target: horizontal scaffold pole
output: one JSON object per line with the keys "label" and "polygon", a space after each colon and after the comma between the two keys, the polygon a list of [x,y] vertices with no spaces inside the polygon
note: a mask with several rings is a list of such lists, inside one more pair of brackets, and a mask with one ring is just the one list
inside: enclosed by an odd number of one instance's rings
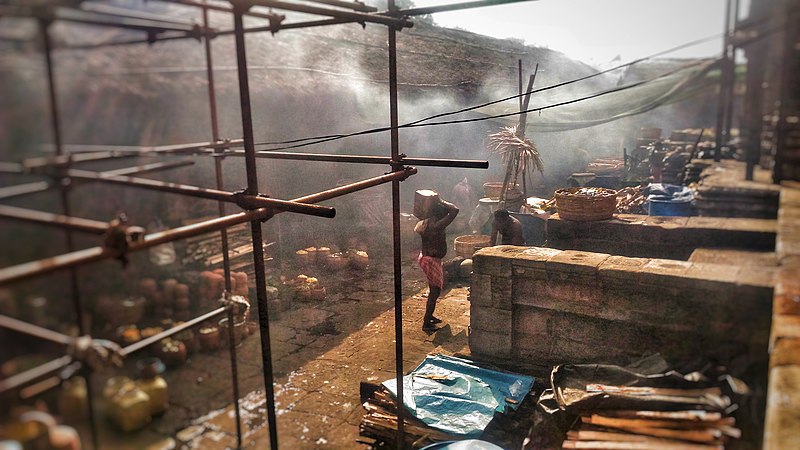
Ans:
{"label": "horizontal scaffold pole", "polygon": [[[128,253],[139,251],[170,242],[211,232],[256,220],[265,220],[280,212],[272,209],[263,208],[230,215],[176,228],[146,235],[142,240],[132,243],[128,249]],[[115,257],[114,253],[106,251],[103,247],[93,247],[86,249],[0,269],[0,286],[67,268],[74,267]],[[317,193],[293,199],[292,202],[311,204],[331,199],[396,180],[404,180],[418,171],[413,168],[404,168],[391,173]]]}

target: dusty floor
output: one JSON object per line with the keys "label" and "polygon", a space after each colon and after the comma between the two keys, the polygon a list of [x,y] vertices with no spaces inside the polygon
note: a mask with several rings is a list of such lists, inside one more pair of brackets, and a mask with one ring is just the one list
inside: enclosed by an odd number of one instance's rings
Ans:
{"label": "dusty floor", "polygon": [[[394,314],[393,309],[391,263],[388,259],[371,265],[365,272],[333,276],[327,284],[329,295],[325,302],[299,304],[281,313],[270,323],[272,343],[279,442],[282,449],[327,448],[338,449],[362,448],[356,441],[362,410],[359,397],[360,381],[381,382],[394,376]],[[164,374],[170,386],[170,406],[168,412],[141,431],[126,435],[117,434],[105,424],[101,425],[100,448],[131,449],[168,449],[172,448],[221,449],[236,447],[236,432],[231,389],[230,355],[226,348],[210,353],[194,354],[185,365]],[[431,336],[420,329],[427,289],[415,264],[407,260],[403,263],[404,281],[404,368],[406,372],[417,366],[427,353],[468,354],[469,309],[466,285],[454,285],[440,300],[436,315],[445,320],[445,326]],[[243,428],[243,448],[267,448],[269,440],[266,419],[259,335],[247,338],[237,349]]]}

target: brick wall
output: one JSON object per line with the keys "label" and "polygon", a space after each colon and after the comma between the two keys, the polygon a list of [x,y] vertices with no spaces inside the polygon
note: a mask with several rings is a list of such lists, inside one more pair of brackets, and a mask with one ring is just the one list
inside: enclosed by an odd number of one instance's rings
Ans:
{"label": "brick wall", "polygon": [[547,221],[547,245],[554,248],[587,251],[595,251],[631,257],[656,257],[683,260],[687,260],[695,249],[701,247],[732,248],[767,251],[772,251],[775,247],[777,220],[757,219],[701,217],[665,217],[619,214],[610,220],[593,222],[579,222],[562,220],[556,215]]}
{"label": "brick wall", "polygon": [[610,362],[654,352],[676,359],[698,356],[714,357],[725,363],[743,355],[766,362],[772,306],[774,267],[750,267],[743,269],[733,266],[660,259],[634,258],[597,253],[534,247],[497,246],[480,250],[473,258],[474,268],[470,298],[471,304],[470,348],[475,356],[500,363],[514,362],[545,367],[558,363]]}
{"label": "brick wall", "polygon": [[764,449],[773,450],[800,448],[800,366],[800,183],[786,183],[781,190],[778,233],[776,252],[780,265],[776,278],[774,297],[773,317],[770,346],[770,366],[764,444]]}

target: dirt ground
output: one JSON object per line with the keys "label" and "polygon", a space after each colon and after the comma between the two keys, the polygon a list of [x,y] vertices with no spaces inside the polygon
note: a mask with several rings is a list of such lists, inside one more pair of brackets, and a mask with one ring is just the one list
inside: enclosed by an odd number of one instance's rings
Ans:
{"label": "dirt ground", "polygon": [[[326,301],[293,305],[270,322],[278,435],[281,449],[342,449],[365,448],[356,442],[359,422],[363,413],[359,395],[360,381],[377,383],[394,377],[395,356],[392,266],[390,259],[375,262],[365,271],[343,273],[320,278],[329,291]],[[231,387],[230,355],[226,348],[210,353],[193,354],[184,366],[167,372],[164,377],[169,383],[170,406],[167,412],[141,431],[125,435],[116,434],[105,422],[100,425],[100,448],[133,449],[168,449],[179,448],[212,450],[236,447],[236,429]],[[445,323],[435,334],[424,333],[421,328],[427,290],[420,271],[412,260],[406,259],[403,264],[404,303],[403,308],[404,336],[404,371],[408,372],[418,365],[428,353],[469,354],[467,336],[469,324],[468,284],[454,284],[442,295],[436,313]],[[242,448],[267,448],[269,440],[263,389],[260,338],[256,332],[237,347],[238,377],[240,386],[243,439]]]}

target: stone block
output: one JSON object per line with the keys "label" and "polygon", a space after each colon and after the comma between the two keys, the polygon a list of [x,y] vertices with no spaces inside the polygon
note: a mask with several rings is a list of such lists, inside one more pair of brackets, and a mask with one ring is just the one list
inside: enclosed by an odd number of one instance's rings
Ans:
{"label": "stone block", "polygon": [[513,291],[512,277],[491,276],[491,289],[492,307],[503,309],[510,311],[512,309],[513,299],[512,295]]}
{"label": "stone block", "polygon": [[660,285],[670,285],[674,286],[679,285],[681,281],[680,277],[691,267],[691,263],[685,261],[658,259],[653,259],[646,264],[642,268],[638,273],[638,281],[643,284]]}
{"label": "stone block", "polygon": [[645,225],[649,227],[659,227],[664,230],[671,229],[682,228],[686,227],[689,217],[648,216],[645,220]]}
{"label": "stone block", "polygon": [[522,251],[524,247],[506,246],[496,246],[480,249],[473,257],[473,271],[479,274],[510,277],[512,273],[512,260],[514,255]]}
{"label": "stone block", "polygon": [[800,278],[796,273],[792,273],[784,267],[780,267],[776,279],[774,294],[774,306],[775,314],[782,315],[800,315]]}
{"label": "stone block", "polygon": [[773,219],[740,218],[726,218],[722,223],[722,229],[730,231],[741,231],[755,233],[775,234],[777,231],[778,221]]}
{"label": "stone block", "polygon": [[598,268],[598,272],[601,282],[606,279],[621,279],[629,281],[638,279],[637,274],[650,260],[649,258],[636,258],[614,255],[603,261]]}
{"label": "stone block", "polygon": [[771,341],[770,347],[774,348],[777,341],[787,338],[800,339],[800,316],[780,315],[773,316],[770,342]]}
{"label": "stone block", "polygon": [[705,217],[693,216],[688,218],[686,226],[687,228],[696,229],[721,229],[724,218],[712,217]]}
{"label": "stone block", "polygon": [[556,319],[557,313],[553,311],[525,306],[517,306],[514,310],[512,326],[513,325],[513,334],[539,335],[554,336],[555,334]]}
{"label": "stone block", "polygon": [[546,309],[592,315],[605,310],[602,293],[596,286],[584,283],[566,282],[555,282],[549,279],[545,280],[524,278],[515,280],[513,304],[518,305],[523,305]]}
{"label": "stone block", "polygon": [[771,350],[770,361],[769,363],[770,367],[784,366],[789,365],[796,366],[800,366],[800,338],[783,338],[777,340]]}
{"label": "stone block", "polygon": [[546,229],[548,241],[569,241],[575,238],[575,231],[572,222],[563,220],[557,217],[552,217],[547,220]]}
{"label": "stone block", "polygon": [[751,286],[751,287],[767,289],[771,291],[775,284],[776,276],[778,269],[774,267],[749,267],[740,271],[737,280],[737,284],[740,286]]}
{"label": "stone block", "polygon": [[473,272],[471,276],[471,282],[469,300],[472,304],[483,306],[492,306],[491,279],[490,275],[481,274]]}
{"label": "stone block", "polygon": [[546,267],[548,274],[552,271],[590,275],[595,275],[600,264],[610,256],[609,254],[566,250],[549,258],[546,263]]}
{"label": "stone block", "polygon": [[512,323],[512,311],[495,308],[476,307],[471,309],[470,314],[470,326],[472,330],[478,330],[510,334],[511,332],[510,327]]}
{"label": "stone block", "polygon": [[800,429],[800,366],[776,366],[770,370],[767,396],[767,403],[763,446],[763,450],[779,450],[800,448],[800,434],[796,431]]}
{"label": "stone block", "polygon": [[685,280],[687,288],[692,288],[702,290],[730,290],[735,289],[739,273],[741,269],[737,266],[718,264],[692,262],[690,267],[686,270],[682,276]]}
{"label": "stone block", "polygon": [[494,360],[501,358],[510,358],[512,347],[510,334],[495,333],[481,330],[472,330],[469,335],[469,344],[471,353],[476,356]]}
{"label": "stone block", "polygon": [[553,248],[539,247],[530,247],[516,254],[512,263],[514,267],[539,269],[544,270],[545,268],[545,262],[549,259],[563,252],[561,250]]}

